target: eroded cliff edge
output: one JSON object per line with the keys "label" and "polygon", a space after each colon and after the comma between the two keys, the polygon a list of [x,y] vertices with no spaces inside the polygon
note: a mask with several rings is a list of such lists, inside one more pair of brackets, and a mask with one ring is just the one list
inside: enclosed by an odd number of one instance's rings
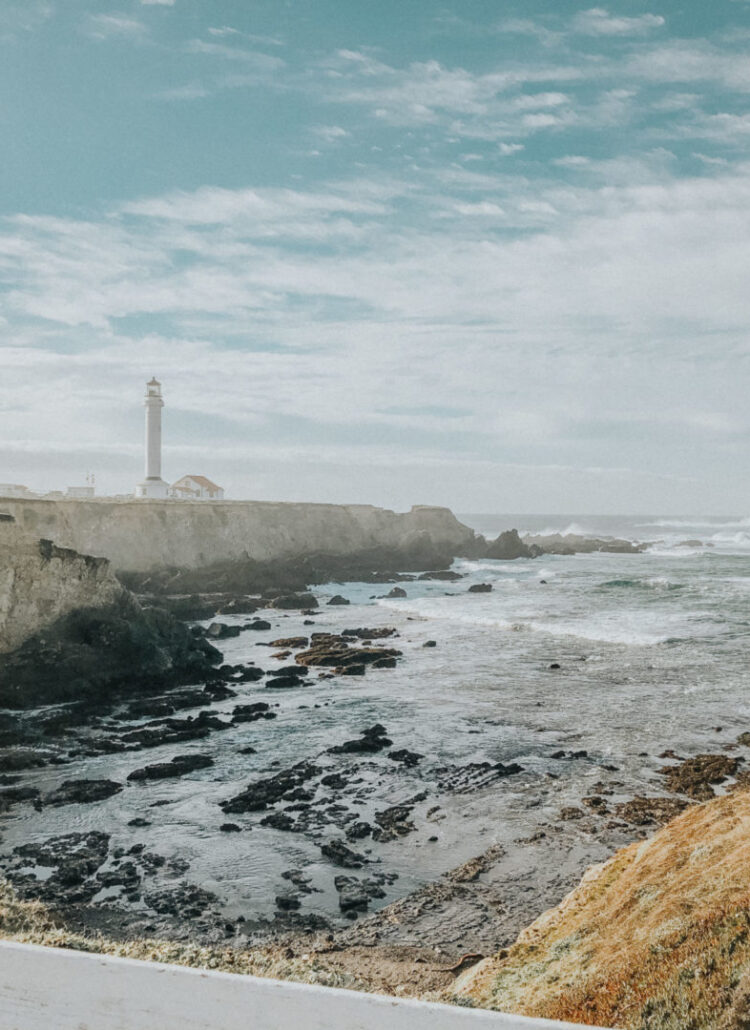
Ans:
{"label": "eroded cliff edge", "polygon": [[27,708],[38,704],[106,697],[109,692],[124,692],[188,680],[206,673],[220,658],[220,653],[163,610],[142,607],[134,596],[118,581],[107,559],[79,553],[23,531],[18,525],[10,521],[0,523],[0,707]]}
{"label": "eroded cliff edge", "polygon": [[191,570],[240,559],[263,563],[320,555],[340,558],[389,553],[407,558],[412,552],[428,565],[441,565],[472,545],[477,537],[446,508],[418,506],[403,514],[367,505],[343,505],[241,501],[234,502],[29,500],[2,499],[2,509],[12,515],[21,531],[79,552],[108,558],[118,572],[141,573],[168,568]]}

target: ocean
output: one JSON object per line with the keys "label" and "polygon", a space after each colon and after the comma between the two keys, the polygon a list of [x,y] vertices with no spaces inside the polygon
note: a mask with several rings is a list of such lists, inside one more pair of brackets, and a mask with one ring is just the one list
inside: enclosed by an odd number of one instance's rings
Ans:
{"label": "ocean", "polygon": [[[551,556],[509,562],[457,560],[459,580],[403,582],[406,598],[386,598],[390,585],[328,583],[315,589],[321,605],[309,626],[297,613],[257,613],[273,621],[270,632],[246,632],[221,644],[227,662],[279,667],[267,644],[275,638],[355,627],[394,627],[400,636],[385,643],[404,652],[396,669],[318,681],[297,690],[269,691],[261,682],[238,686],[239,697],[211,706],[219,715],[244,702],[270,701],[278,718],[212,733],[207,740],[149,750],[78,759],[24,774],[24,782],[46,792],[68,778],[103,777],[124,783],[132,769],[188,752],[210,753],[216,764],[178,779],[131,785],[113,798],[94,804],[36,809],[23,805],[0,817],[0,854],[8,856],[18,844],[91,828],[111,833],[112,848],[144,843],[149,852],[190,863],[185,878],[215,893],[227,918],[273,919],[277,895],[289,886],[282,873],[300,869],[310,883],[300,912],[342,922],[334,876],[342,873],[321,854],[321,843],[340,838],[353,818],[377,825],[376,813],[396,804],[410,804],[413,832],[381,844],[367,839],[350,845],[368,860],[368,868],[396,875],[371,910],[414,890],[496,843],[509,850],[610,778],[612,804],[639,794],[662,794],[660,754],[670,748],[684,756],[723,749],[750,728],[748,648],[750,617],[750,518],[615,517],[484,514],[460,517],[489,538],[510,527],[526,532],[616,536],[650,544],[643,553]],[[218,828],[228,820],[218,802],[303,759],[315,760],[328,772],[340,772],[347,786],[336,791],[316,785],[317,823],[313,829],[283,830],[261,824],[267,811],[229,817],[243,832],[227,834]],[[395,749],[409,748],[423,757],[409,769],[386,755],[332,755],[327,750],[376,723],[384,725]],[[523,772],[499,779],[475,777],[471,788],[455,789],[456,770],[497,762],[520,764]],[[594,833],[584,859],[597,861],[609,852]],[[101,889],[97,901],[122,903],[117,887]],[[328,608],[326,600],[341,593],[351,604]],[[469,585],[491,584],[492,592],[468,593]],[[128,826],[134,818],[146,819],[148,827]],[[156,872],[157,882],[168,883],[168,872]],[[580,757],[560,761],[560,751]],[[246,616],[221,619],[242,624]]]}

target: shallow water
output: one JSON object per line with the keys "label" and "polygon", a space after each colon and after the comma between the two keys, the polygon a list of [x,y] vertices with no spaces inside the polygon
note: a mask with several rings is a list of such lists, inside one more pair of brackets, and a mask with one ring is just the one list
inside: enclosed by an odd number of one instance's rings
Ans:
{"label": "shallow water", "polygon": [[[548,556],[528,562],[458,561],[453,567],[465,577],[454,583],[427,581],[406,583],[407,599],[374,598],[391,589],[370,584],[333,584],[315,589],[323,605],[312,626],[302,626],[302,616],[266,613],[274,628],[223,642],[226,662],[253,661],[267,668],[280,664],[262,644],[279,637],[360,626],[396,626],[400,636],[391,643],[405,653],[396,670],[370,670],[364,678],[340,677],[291,691],[269,691],[260,683],[240,687],[238,697],[211,707],[219,713],[260,698],[277,706],[278,718],[212,733],[207,740],[82,760],[25,774],[24,781],[47,791],[66,779],[103,777],[123,782],[133,769],[189,752],[211,753],[216,765],[179,779],[132,785],[108,801],[41,811],[22,805],[0,820],[4,855],[20,843],[87,828],[111,832],[113,846],[144,842],[149,850],[189,861],[188,879],[218,893],[228,915],[272,916],[275,896],[287,886],[282,871],[304,867],[318,891],[304,897],[302,912],[339,917],[333,877],[341,872],[321,857],[320,842],[343,836],[333,822],[316,834],[296,834],[260,826],[264,812],[226,817],[217,804],[258,779],[309,757],[346,774],[352,786],[331,796],[370,823],[376,811],[429,791],[414,809],[415,833],[388,844],[353,843],[378,863],[371,869],[394,871],[400,877],[373,908],[401,896],[499,841],[508,845],[586,794],[615,764],[616,798],[660,791],[658,753],[670,747],[685,755],[719,748],[750,728],[747,657],[750,587],[750,519],[604,519],[539,516],[464,516],[464,520],[489,536],[515,525],[520,530],[614,535],[655,542],[644,554]],[[483,761],[519,762],[525,771],[470,794],[457,794],[438,788],[439,767]],[[381,755],[326,755],[324,751],[377,722],[384,723],[395,748],[408,747],[426,756],[417,768],[405,769]],[[559,749],[588,751],[588,757],[560,762],[550,756]],[[349,607],[325,607],[325,599],[338,592],[352,601]],[[218,827],[229,819],[243,827],[243,833],[225,834]],[[126,825],[135,816],[145,816],[153,825],[139,829]],[[468,586],[492,583],[492,593],[467,594]],[[255,755],[238,754],[248,744],[258,749]],[[688,539],[713,546],[681,546]],[[432,638],[438,647],[422,648]]]}

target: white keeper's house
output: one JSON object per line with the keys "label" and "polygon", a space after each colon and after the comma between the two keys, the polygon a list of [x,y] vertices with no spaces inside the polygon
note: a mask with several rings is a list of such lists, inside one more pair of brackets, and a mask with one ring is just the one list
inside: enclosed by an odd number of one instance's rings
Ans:
{"label": "white keeper's house", "polygon": [[191,500],[220,500],[224,499],[224,490],[205,476],[201,475],[185,475],[172,484],[169,490],[170,496],[180,499]]}

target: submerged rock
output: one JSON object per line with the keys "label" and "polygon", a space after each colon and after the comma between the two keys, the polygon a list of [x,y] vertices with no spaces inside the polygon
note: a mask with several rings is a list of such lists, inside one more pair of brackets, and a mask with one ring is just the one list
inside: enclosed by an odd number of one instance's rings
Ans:
{"label": "submerged rock", "polygon": [[283,594],[274,598],[268,602],[268,608],[286,610],[309,609],[318,608],[318,601],[312,593],[300,593],[298,594]]}
{"label": "submerged rock", "polygon": [[320,852],[334,864],[346,868],[360,868],[369,861],[362,855],[354,851],[341,841],[337,840],[333,840],[325,844],[321,845]]}
{"label": "submerged rock", "polygon": [[221,803],[222,810],[227,813],[239,813],[263,810],[281,800],[285,794],[318,775],[322,770],[311,762],[304,761],[267,779],[257,781],[247,787],[245,791]]}
{"label": "submerged rock", "polygon": [[138,781],[155,780],[180,776],[196,770],[209,767],[214,764],[214,760],[211,756],[202,754],[187,754],[174,757],[168,762],[153,764],[133,771],[127,777],[129,781]]}
{"label": "submerged rock", "polygon": [[347,741],[343,744],[334,746],[328,749],[328,753],[337,754],[360,753],[376,753],[390,746],[393,742],[386,736],[387,730],[380,724],[376,724],[368,729],[363,730],[360,738]]}
{"label": "submerged rock", "polygon": [[237,637],[241,634],[242,627],[235,625],[231,625],[223,623],[214,622],[209,625],[205,631],[205,635],[210,638],[219,640]]}
{"label": "submerged rock", "polygon": [[106,799],[122,791],[123,787],[120,783],[104,779],[96,780],[82,779],[65,781],[60,787],[46,796],[44,800],[46,804],[56,806],[77,803],[81,804],[90,803]]}

